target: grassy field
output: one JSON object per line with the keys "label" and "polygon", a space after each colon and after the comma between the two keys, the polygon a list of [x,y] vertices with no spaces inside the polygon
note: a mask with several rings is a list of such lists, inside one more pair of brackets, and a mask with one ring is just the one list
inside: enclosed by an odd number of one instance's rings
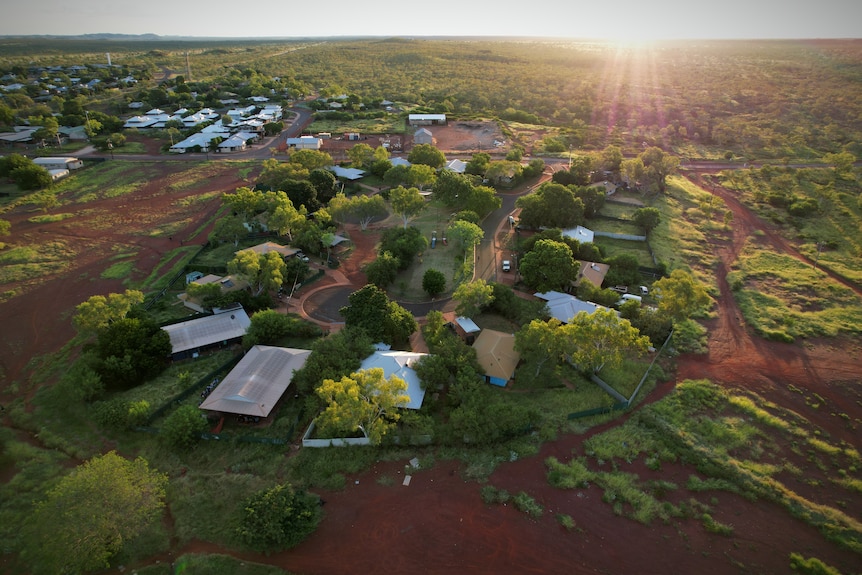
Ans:
{"label": "grassy field", "polygon": [[[422,289],[422,278],[427,270],[436,269],[446,276],[446,291],[437,298],[449,296],[464,278],[460,272],[465,261],[465,250],[450,240],[446,246],[442,241],[450,214],[449,210],[430,201],[416,219],[411,221],[410,225],[418,228],[429,243],[428,248],[414,260],[413,265],[399,274],[389,289],[390,295],[398,300],[421,301],[428,301],[428,296]],[[387,221],[387,225],[395,226],[400,224],[400,219],[393,216]],[[430,244],[433,230],[437,232],[436,248],[432,249]],[[466,258],[471,258],[472,252]]]}
{"label": "grassy field", "polygon": [[631,254],[638,258],[639,265],[651,268],[655,266],[645,242],[625,240],[607,237],[597,236],[594,240],[595,245],[599,246],[603,255],[607,258],[620,254]]}
{"label": "grassy field", "polygon": [[[561,462],[552,458],[547,461],[549,482],[564,489],[581,488],[586,481],[596,483],[604,492],[603,498],[615,512],[647,524],[657,518],[665,520],[675,517],[700,517],[708,531],[732,533],[732,526],[721,527],[705,517],[714,503],[705,503],[697,495],[704,491],[731,491],[752,499],[762,498],[777,504],[788,513],[817,528],[824,537],[848,549],[862,552],[862,524],[840,507],[807,498],[793,491],[792,484],[802,480],[817,487],[831,483],[829,501],[846,500],[854,490],[854,483],[846,479],[856,477],[862,461],[858,452],[848,445],[832,443],[819,437],[820,433],[803,415],[783,409],[752,393],[726,391],[706,381],[687,381],[678,385],[673,393],[657,403],[644,407],[639,414],[622,425],[591,438],[584,443],[587,457]],[[666,492],[679,492],[681,486],[641,481],[636,474],[624,473],[625,466],[641,458],[650,469],[661,470],[663,465],[683,461],[695,466],[697,473],[691,475],[685,489],[694,494],[686,503],[671,504],[665,497]],[[685,501],[686,495],[680,494],[672,499]]]}
{"label": "grassy field", "polygon": [[322,118],[314,120],[307,130],[315,133],[328,132],[334,135],[352,132],[358,132],[362,134],[398,134],[407,133],[407,129],[403,118],[396,115],[388,115],[382,118],[377,118],[346,120],[333,120]]}
{"label": "grassy field", "polygon": [[791,341],[798,337],[830,336],[862,332],[862,300],[848,288],[833,280],[823,272],[790,256],[778,254],[760,249],[756,238],[752,238],[744,248],[732,272],[728,274],[728,280],[747,322],[761,335],[781,341]]}
{"label": "grassy field", "polygon": [[[700,281],[717,290],[714,271],[718,261],[711,249],[708,240],[726,233],[723,220],[718,214],[723,212],[723,202],[705,190],[698,187],[682,176],[669,177],[666,193],[655,198],[651,206],[659,209],[661,216],[660,224],[649,235],[650,244],[658,260],[665,263],[669,270],[680,268],[690,268]],[[710,204],[713,211],[709,218],[703,209]]]}

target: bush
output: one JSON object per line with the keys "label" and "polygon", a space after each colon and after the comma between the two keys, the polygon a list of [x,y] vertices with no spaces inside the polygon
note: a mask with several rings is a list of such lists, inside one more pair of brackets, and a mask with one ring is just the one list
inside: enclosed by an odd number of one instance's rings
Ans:
{"label": "bush", "polygon": [[818,559],[813,557],[806,559],[802,555],[795,553],[790,553],[790,565],[792,569],[806,575],[841,575],[838,570],[824,563]]}
{"label": "bush", "polygon": [[245,544],[258,551],[267,552],[287,549],[297,545],[315,530],[321,518],[320,500],[302,491],[295,490],[290,484],[279,484],[272,488],[255,493],[243,504],[241,520],[236,530],[238,535]]}
{"label": "bush", "polygon": [[174,411],[171,415],[167,417],[161,429],[161,439],[169,447],[181,449],[187,449],[194,445],[200,438],[200,434],[207,429],[207,422],[201,411],[193,405],[183,405]]}

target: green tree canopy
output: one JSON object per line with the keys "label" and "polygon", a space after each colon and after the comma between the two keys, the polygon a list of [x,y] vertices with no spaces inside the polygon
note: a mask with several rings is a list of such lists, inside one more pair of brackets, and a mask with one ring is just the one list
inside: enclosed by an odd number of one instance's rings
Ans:
{"label": "green tree canopy", "polygon": [[522,258],[520,265],[520,273],[526,284],[540,292],[544,292],[563,289],[576,277],[577,269],[571,250],[566,244],[550,240],[541,240],[536,243],[534,248]]}
{"label": "green tree canopy", "polygon": [[541,226],[564,229],[583,223],[585,209],[583,201],[575,196],[570,189],[563,185],[554,183],[544,183],[535,192],[517,199],[516,206],[521,207],[520,224],[536,228]]}
{"label": "green tree canopy", "polygon": [[489,285],[486,281],[480,278],[472,282],[460,284],[453,293],[453,297],[458,303],[456,309],[456,313],[460,316],[470,317],[476,315],[493,302],[494,298],[494,291],[493,286]]}
{"label": "green tree canopy", "polygon": [[409,188],[399,186],[390,191],[389,198],[393,211],[401,217],[404,229],[406,229],[409,222],[414,217],[425,207],[425,202],[418,189],[413,187]]}
{"label": "green tree canopy", "polygon": [[60,480],[49,492],[23,527],[29,532],[25,556],[31,559],[36,573],[79,573],[107,568],[111,558],[121,550],[125,542],[142,533],[162,513],[168,477],[152,469],[142,457],[130,462],[112,451],[91,459]]}
{"label": "green tree canopy", "polygon": [[633,219],[634,223],[643,229],[648,234],[660,223],[661,219],[660,211],[656,208],[652,207],[646,207],[642,208],[638,208],[633,214]]}
{"label": "green tree canopy", "polygon": [[242,505],[242,516],[236,530],[239,537],[246,545],[259,552],[277,551],[294,547],[315,530],[321,518],[320,499],[288,484],[279,484],[271,488],[262,490],[250,496]]}
{"label": "green tree canopy", "polygon": [[165,418],[159,438],[168,447],[182,450],[190,448],[201,439],[201,434],[208,428],[204,413],[194,405],[185,404],[177,408]]}
{"label": "green tree canopy", "polygon": [[375,342],[381,341],[392,345],[404,344],[417,327],[416,321],[410,313],[395,302],[390,301],[386,294],[375,285],[369,284],[351,294],[348,299],[350,304],[340,309],[340,313],[344,318],[347,326],[363,329]]}
{"label": "green tree canopy", "polygon": [[169,335],[151,320],[127,317],[115,320],[99,331],[96,349],[99,360],[96,370],[107,386],[118,388],[129,388],[138,385],[162,372],[167,366],[167,360],[173,350]]}
{"label": "green tree canopy", "polygon": [[420,144],[413,147],[407,158],[411,164],[423,164],[435,168],[440,168],[446,164],[446,157],[441,151],[431,144]]}
{"label": "green tree canopy", "polygon": [[107,296],[96,295],[91,297],[85,302],[78,305],[72,320],[75,327],[79,332],[94,335],[114,321],[124,318],[133,307],[143,302],[144,298],[143,293],[137,290],[127,290],[122,294],[112,293]]}
{"label": "green tree canopy", "polygon": [[297,164],[309,171],[328,166],[333,165],[332,157],[328,153],[317,150],[306,149],[302,149],[291,152],[289,159],[289,163]]}
{"label": "green tree canopy", "polygon": [[317,422],[321,433],[336,435],[359,431],[375,445],[379,445],[386,434],[394,428],[400,418],[398,408],[407,405],[411,399],[406,395],[407,385],[404,380],[394,375],[386,379],[382,367],[355,372],[338,380],[327,379],[315,390],[326,406],[324,410],[318,417]]}
{"label": "green tree canopy", "polygon": [[586,372],[595,372],[606,366],[610,367],[619,365],[628,353],[642,354],[647,352],[650,342],[648,337],[640,335],[639,331],[630,324],[629,320],[619,318],[614,310],[606,309],[598,309],[592,313],[580,312],[566,324],[559,327],[557,331],[562,340],[565,353],[575,365]]}
{"label": "green tree canopy", "polygon": [[423,290],[432,298],[433,298],[445,291],[446,283],[446,278],[444,274],[438,270],[434,269],[427,269],[423,276],[422,285]]}
{"label": "green tree canopy", "polygon": [[681,321],[706,308],[711,304],[712,300],[703,284],[687,271],[682,269],[676,269],[668,277],[660,279],[653,283],[653,295],[658,301],[658,310],[675,321]]}

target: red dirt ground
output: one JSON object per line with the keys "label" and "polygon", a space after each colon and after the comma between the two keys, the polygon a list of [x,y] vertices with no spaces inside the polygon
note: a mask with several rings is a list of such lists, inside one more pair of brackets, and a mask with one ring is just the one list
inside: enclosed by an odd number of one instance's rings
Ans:
{"label": "red dirt ground", "polygon": [[[656,573],[789,573],[789,552],[818,557],[845,572],[858,572],[859,557],[828,542],[819,533],[772,504],[749,502],[731,494],[716,493],[715,520],[735,526],[731,538],[708,534],[697,519],[646,526],[615,516],[596,486],[567,492],[549,486],[543,462],[549,455],[564,460],[580,453],[586,437],[618,424],[618,420],[580,436],[564,436],[543,446],[539,455],[500,465],[489,481],[513,494],[524,490],[546,508],[544,516],[535,521],[512,507],[482,504],[479,484],[462,479],[462,466],[447,460],[414,474],[410,486],[402,486],[405,462],[381,463],[349,480],[343,492],[321,493],[326,501],[325,518],[316,532],[296,549],[268,556],[235,553],[202,541],[175,548],[161,561],[189,552],[221,552],[310,575],[345,573]],[[718,318],[710,321],[710,354],[679,357],[677,379],[707,377],[726,386],[748,388],[783,406],[803,412],[835,440],[844,439],[859,450],[857,433],[831,412],[845,412],[854,420],[862,419],[860,392],[859,341],[819,341],[790,345],[769,343],[749,335],[723,277],[747,236],[766,227],[727,192],[718,190],[734,214],[733,233],[715,247],[720,257]],[[138,268],[145,274],[179,238],[200,243],[206,235],[169,239],[148,237],[144,231],[154,225],[151,214],[159,214],[165,221],[191,216],[173,204],[177,196],[166,193],[158,180],[132,196],[99,202],[98,209],[127,212],[127,230],[91,231],[83,219],[36,226],[25,221],[30,214],[19,211],[6,216],[14,222],[12,244],[41,242],[54,235],[75,243],[80,253],[71,270],[0,306],[4,337],[0,354],[6,384],[23,378],[29,357],[58,350],[73,333],[68,317],[75,305],[91,295],[121,289],[119,283],[97,279],[117,243],[131,245],[140,250]],[[373,249],[374,234],[351,230],[355,253],[338,270],[352,282],[365,283],[359,268],[363,254]],[[694,469],[681,465],[665,465],[660,476],[637,462],[621,470],[637,473],[644,479],[659,477],[683,485]],[[788,389],[788,384],[825,398],[829,405],[814,412],[805,406],[803,396]],[[241,183],[231,176],[215,173],[209,189],[231,191]],[[189,234],[219,206],[215,201],[201,206],[184,233]],[[783,253],[793,248],[769,229],[762,239]],[[555,513],[569,514],[578,528],[569,533],[556,522]],[[667,382],[651,393],[650,402],[670,392],[675,382]],[[205,190],[185,190],[181,197]]]}

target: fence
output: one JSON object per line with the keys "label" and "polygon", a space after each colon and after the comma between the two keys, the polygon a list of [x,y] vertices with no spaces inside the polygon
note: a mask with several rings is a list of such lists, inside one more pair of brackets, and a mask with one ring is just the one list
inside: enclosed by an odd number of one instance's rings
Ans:
{"label": "fence", "polygon": [[646,236],[638,235],[626,234],[614,233],[612,232],[594,231],[594,236],[606,237],[623,240],[636,241],[646,242]]}

